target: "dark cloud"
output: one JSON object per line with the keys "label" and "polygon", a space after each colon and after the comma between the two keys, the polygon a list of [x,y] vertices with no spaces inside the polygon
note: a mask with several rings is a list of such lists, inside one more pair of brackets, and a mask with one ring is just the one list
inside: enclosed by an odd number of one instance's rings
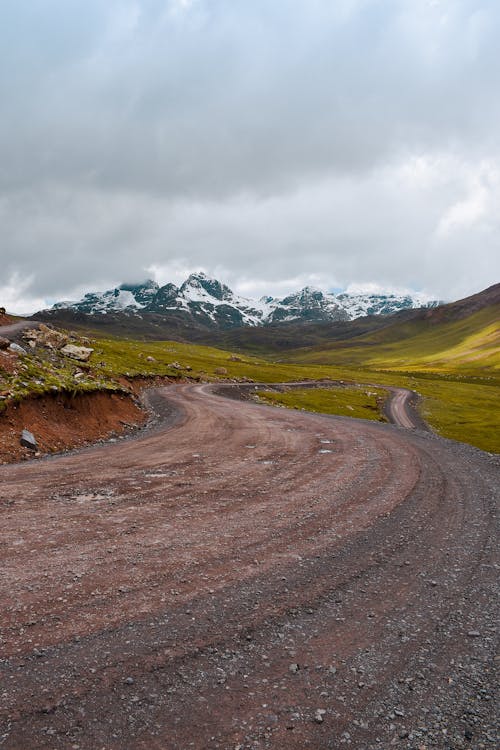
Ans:
{"label": "dark cloud", "polygon": [[500,63],[498,49],[500,10],[496,2],[465,0],[338,0],[274,0],[134,0],[72,0],[4,1],[0,8],[0,208],[4,286],[26,279],[23,299],[66,296],[84,288],[144,276],[153,267],[161,278],[202,267],[249,291],[315,278],[325,285],[347,285],[352,282],[425,287],[442,297],[468,293],[496,280],[500,193]]}

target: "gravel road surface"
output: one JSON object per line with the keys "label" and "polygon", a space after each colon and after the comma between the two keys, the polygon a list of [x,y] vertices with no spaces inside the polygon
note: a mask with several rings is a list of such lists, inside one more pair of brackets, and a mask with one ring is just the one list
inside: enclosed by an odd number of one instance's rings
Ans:
{"label": "gravel road surface", "polygon": [[0,326],[0,336],[11,340],[18,336],[22,331],[34,328],[36,328],[40,325],[39,322],[27,321],[20,322],[3,326]]}
{"label": "gravel road surface", "polygon": [[161,419],[154,429],[140,437],[55,458],[0,467],[0,542],[1,578],[0,747],[9,749],[66,748],[77,750],[221,748],[225,750],[356,748],[498,748],[495,718],[496,617],[496,526],[498,457],[420,431],[360,420],[322,416],[225,399],[205,386],[188,384],[159,389],[149,397]]}

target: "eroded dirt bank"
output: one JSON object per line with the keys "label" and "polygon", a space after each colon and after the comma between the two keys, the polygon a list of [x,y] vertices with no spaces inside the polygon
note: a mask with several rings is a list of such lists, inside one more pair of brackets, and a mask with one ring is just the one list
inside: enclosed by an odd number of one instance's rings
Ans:
{"label": "eroded dirt bank", "polygon": [[77,447],[115,435],[121,435],[143,424],[147,420],[147,415],[133,398],[125,394],[99,392],[86,394],[60,394],[24,400],[18,404],[9,404],[5,410],[0,413],[0,464],[33,457],[33,451],[21,446],[19,440],[22,429],[26,428],[34,434],[39,445],[40,453],[51,453]]}
{"label": "eroded dirt bank", "polygon": [[141,437],[52,459],[0,468],[1,664],[0,746],[12,750],[31,748],[182,750],[189,748],[253,749],[410,748],[474,749],[498,746],[495,727],[496,527],[498,459],[464,445],[376,423],[301,413],[219,398],[207,386],[185,385],[158,390],[151,399],[170,418],[170,430],[160,426]]}

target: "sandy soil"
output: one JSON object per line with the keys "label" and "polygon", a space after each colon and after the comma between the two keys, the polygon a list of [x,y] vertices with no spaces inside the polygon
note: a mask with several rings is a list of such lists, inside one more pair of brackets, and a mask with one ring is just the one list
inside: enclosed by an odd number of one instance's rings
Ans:
{"label": "sandy soil", "polygon": [[0,556],[2,568],[0,748],[127,749],[240,748],[486,748],[498,746],[495,724],[495,519],[499,458],[425,433],[359,420],[320,416],[224,399],[202,385],[179,385],[152,392],[149,402],[163,416],[154,430],[137,439],[84,450],[76,454],[0,468]]}

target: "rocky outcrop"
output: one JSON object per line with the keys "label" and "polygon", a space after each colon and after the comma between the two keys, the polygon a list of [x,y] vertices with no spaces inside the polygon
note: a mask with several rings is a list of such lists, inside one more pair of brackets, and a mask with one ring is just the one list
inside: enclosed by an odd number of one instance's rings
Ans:
{"label": "rocky outcrop", "polygon": [[69,342],[69,336],[42,323],[38,327],[30,329],[24,332],[23,337],[29,344],[33,348],[37,346],[43,346],[52,349],[60,349]]}
{"label": "rocky outcrop", "polygon": [[59,350],[66,357],[78,360],[79,361],[88,361],[94,350],[92,348],[80,346],[76,346],[72,344],[67,344]]}

